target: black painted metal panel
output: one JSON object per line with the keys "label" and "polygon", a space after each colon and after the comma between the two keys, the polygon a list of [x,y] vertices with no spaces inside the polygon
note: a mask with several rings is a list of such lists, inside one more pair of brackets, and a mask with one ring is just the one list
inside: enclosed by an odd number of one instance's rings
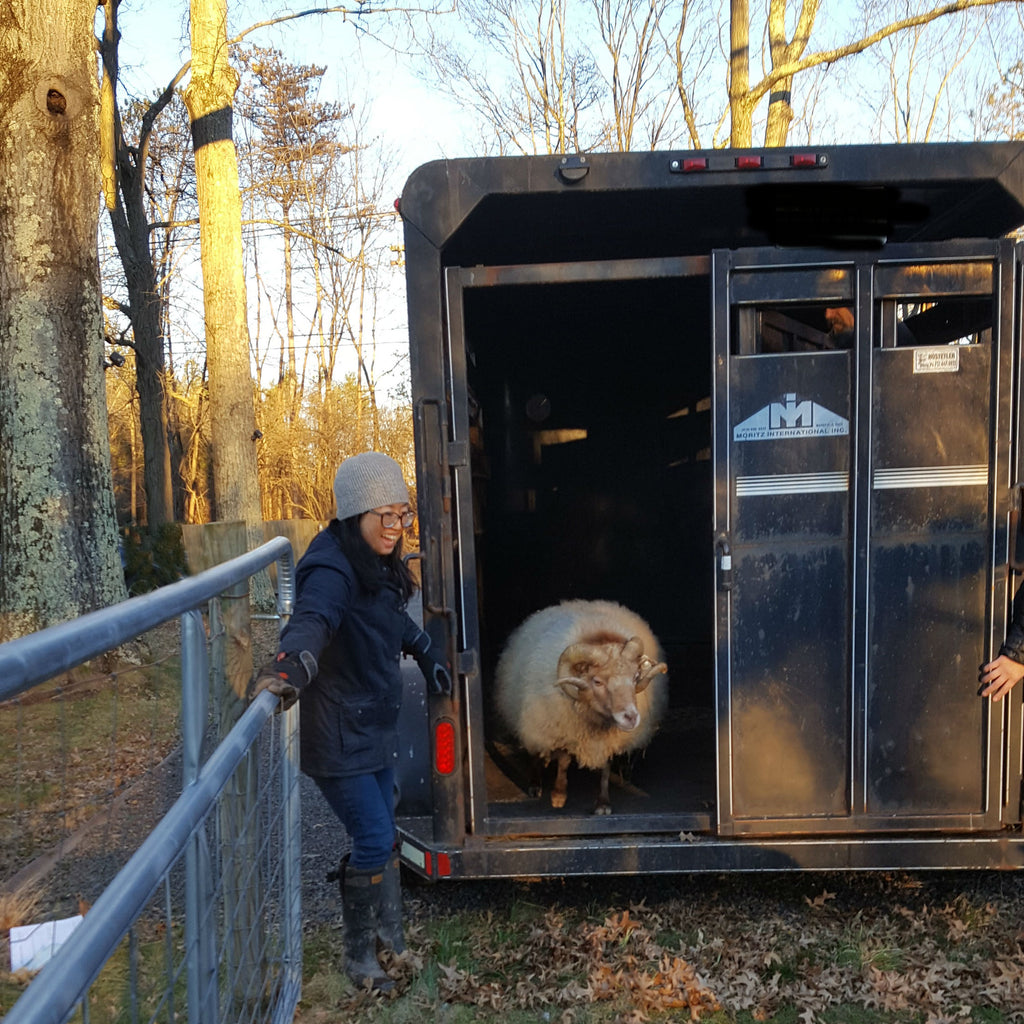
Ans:
{"label": "black painted metal panel", "polygon": [[977,666],[984,660],[985,602],[989,572],[990,531],[989,508],[991,345],[948,346],[939,352],[952,361],[940,372],[920,372],[919,348],[874,351],[872,504],[869,591],[871,604],[867,693],[867,813],[984,815],[986,788],[985,704],[976,695]]}
{"label": "black painted metal panel", "polygon": [[732,614],[735,625],[731,655],[732,816],[736,817],[805,817],[848,814],[849,715],[847,638],[849,577],[850,353],[736,357],[730,372],[733,567]]}

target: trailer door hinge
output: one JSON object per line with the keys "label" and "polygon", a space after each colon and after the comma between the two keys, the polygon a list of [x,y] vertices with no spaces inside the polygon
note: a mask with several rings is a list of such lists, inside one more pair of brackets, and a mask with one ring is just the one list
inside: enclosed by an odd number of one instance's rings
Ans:
{"label": "trailer door hinge", "polygon": [[1010,568],[1018,573],[1024,571],[1024,516],[1022,516],[1022,505],[1024,505],[1024,485],[1017,483],[1012,486],[1009,519],[1009,552],[1008,563]]}
{"label": "trailer door hinge", "polygon": [[466,441],[453,441],[448,444],[447,449],[447,460],[449,468],[463,468],[469,465],[469,449]]}
{"label": "trailer door hinge", "polygon": [[478,664],[477,653],[473,648],[465,651],[458,652],[457,659],[457,673],[464,676],[472,676],[478,674]]}

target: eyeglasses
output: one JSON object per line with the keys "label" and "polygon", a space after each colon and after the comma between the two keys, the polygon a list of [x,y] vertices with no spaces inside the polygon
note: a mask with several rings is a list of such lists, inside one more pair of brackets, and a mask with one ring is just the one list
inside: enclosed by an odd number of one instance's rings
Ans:
{"label": "eyeglasses", "polygon": [[400,514],[388,511],[382,512],[372,510],[367,514],[371,514],[379,516],[381,520],[381,524],[384,529],[392,529],[400,525],[404,528],[410,528],[413,524],[415,520],[415,513],[410,511]]}

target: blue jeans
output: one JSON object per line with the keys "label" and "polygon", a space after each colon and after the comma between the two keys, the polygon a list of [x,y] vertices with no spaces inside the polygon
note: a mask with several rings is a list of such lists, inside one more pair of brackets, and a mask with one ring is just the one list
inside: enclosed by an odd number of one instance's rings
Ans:
{"label": "blue jeans", "polygon": [[394,804],[394,768],[387,768],[375,773],[344,777],[313,777],[319,789],[342,823],[351,840],[351,851],[348,863],[354,868],[363,870],[379,868],[387,862],[391,854],[396,838]]}

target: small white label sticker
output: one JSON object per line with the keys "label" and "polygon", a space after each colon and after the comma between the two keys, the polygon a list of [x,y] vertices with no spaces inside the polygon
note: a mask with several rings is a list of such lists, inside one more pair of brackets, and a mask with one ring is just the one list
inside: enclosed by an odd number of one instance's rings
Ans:
{"label": "small white label sticker", "polygon": [[913,373],[951,373],[959,371],[960,357],[960,350],[958,346],[941,346],[943,347],[919,348],[914,349],[914,362]]}

